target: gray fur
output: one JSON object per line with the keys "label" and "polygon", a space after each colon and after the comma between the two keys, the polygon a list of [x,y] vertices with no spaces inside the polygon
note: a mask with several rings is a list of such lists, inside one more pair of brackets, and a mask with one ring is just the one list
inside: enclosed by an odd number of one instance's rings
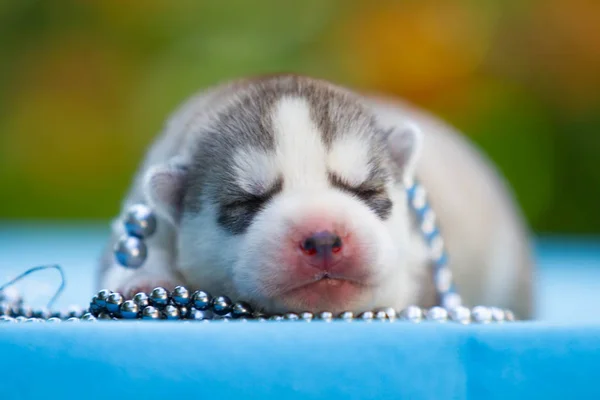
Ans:
{"label": "gray fur", "polygon": [[291,76],[260,81],[251,86],[226,107],[212,117],[209,124],[200,128],[204,131],[199,133],[187,179],[187,189],[184,195],[183,207],[186,212],[199,213],[205,201],[212,202],[219,211],[218,223],[231,234],[242,234],[251,223],[254,217],[265,203],[285,186],[285,181],[280,180],[262,196],[249,195],[237,185],[231,161],[235,152],[242,148],[254,148],[271,153],[275,146],[275,139],[270,119],[274,105],[283,96],[301,97],[307,100],[311,107],[311,116],[318,124],[324,143],[328,149],[336,137],[353,133],[368,137],[372,147],[364,150],[370,154],[370,183],[375,187],[348,188],[336,179],[332,180],[336,186],[352,192],[367,204],[383,219],[389,216],[392,205],[383,188],[390,175],[385,167],[384,146],[373,117],[352,95],[329,86],[319,85],[314,81],[299,77]]}

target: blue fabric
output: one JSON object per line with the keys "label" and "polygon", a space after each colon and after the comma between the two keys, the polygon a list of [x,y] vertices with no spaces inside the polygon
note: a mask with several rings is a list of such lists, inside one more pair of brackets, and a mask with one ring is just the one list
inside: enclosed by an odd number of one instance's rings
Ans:
{"label": "blue fabric", "polygon": [[533,399],[600,399],[600,325],[552,325],[545,323],[521,323],[481,326],[365,322],[259,323],[243,323],[109,322],[53,325],[47,324],[2,325],[0,329],[0,398],[4,400],[43,399],[136,399],[147,398],[179,399],[186,398],[209,399]]}
{"label": "blue fabric", "polygon": [[[600,278],[600,240],[542,238],[537,243],[536,304],[538,322],[483,326],[387,323],[212,323],[118,322],[0,325],[0,400],[51,399],[139,399],[143,398],[254,399],[563,399],[600,399],[600,302],[597,295]],[[66,269],[67,289],[57,305],[63,307],[72,303],[86,305],[93,292],[95,254],[99,254],[107,233],[107,226],[0,225],[0,282],[5,282],[33,265],[57,262]],[[41,307],[50,299],[58,285],[58,273],[44,270],[17,285],[30,304]]]}

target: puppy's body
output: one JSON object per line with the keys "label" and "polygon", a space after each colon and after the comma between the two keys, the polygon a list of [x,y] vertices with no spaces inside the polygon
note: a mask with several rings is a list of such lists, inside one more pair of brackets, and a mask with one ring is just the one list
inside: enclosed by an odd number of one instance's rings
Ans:
{"label": "puppy's body", "polygon": [[[268,311],[364,310],[388,306],[402,308],[409,304],[433,306],[435,299],[427,249],[412,219],[405,197],[404,180],[416,177],[426,189],[448,249],[451,269],[460,294],[467,305],[483,304],[511,308],[522,318],[531,318],[531,284],[532,264],[526,227],[508,189],[490,165],[462,136],[435,118],[398,101],[362,96],[322,81],[292,76],[279,76],[254,80],[241,80],[214,87],[189,100],[171,119],[150,149],[123,204],[123,210],[137,202],[149,203],[159,215],[158,232],[148,240],[149,258],[140,270],[130,271],[117,265],[112,254],[113,243],[124,233],[118,218],[101,263],[99,286],[119,290],[181,284],[250,301]],[[323,231],[340,240],[340,253],[326,246],[323,253],[307,252],[306,244]],[[422,135],[408,127],[418,125]]]}

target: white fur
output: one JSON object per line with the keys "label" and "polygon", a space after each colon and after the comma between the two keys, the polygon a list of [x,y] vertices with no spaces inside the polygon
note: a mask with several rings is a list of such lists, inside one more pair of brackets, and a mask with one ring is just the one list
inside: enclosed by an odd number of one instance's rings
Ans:
{"label": "white fur", "polygon": [[356,135],[344,135],[333,143],[332,150],[328,156],[328,164],[331,171],[344,178],[348,185],[354,187],[358,187],[368,179],[369,171],[368,165],[369,159],[369,144],[363,137]]}
{"label": "white fur", "polygon": [[271,156],[265,152],[254,148],[248,149],[240,149],[234,156],[232,162],[234,166],[234,172],[237,184],[245,191],[251,193],[259,195],[270,188],[274,184],[278,177],[278,168],[277,161]]}
{"label": "white fur", "polygon": [[286,189],[293,190],[309,187],[314,188],[327,188],[327,176],[326,153],[317,127],[310,117],[310,109],[306,100],[292,97],[283,97],[275,107],[272,119],[273,128],[276,140],[276,162],[284,177]]}

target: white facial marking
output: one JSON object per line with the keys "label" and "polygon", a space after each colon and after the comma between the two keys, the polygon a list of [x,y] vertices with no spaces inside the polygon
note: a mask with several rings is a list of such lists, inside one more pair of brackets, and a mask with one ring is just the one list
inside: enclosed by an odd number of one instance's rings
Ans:
{"label": "white facial marking", "polygon": [[368,168],[369,159],[368,155],[369,143],[358,135],[351,134],[345,135],[333,143],[331,151],[328,158],[328,162],[330,170],[335,173],[345,181],[350,186],[358,186],[366,181],[369,175],[369,166]]}
{"label": "white facial marking", "polygon": [[272,118],[272,124],[276,142],[276,161],[283,174],[286,190],[311,187],[316,188],[326,188],[328,184],[326,165],[326,151],[323,145],[320,133],[315,122],[311,119],[309,103],[304,99],[291,97],[284,97],[276,104]]}
{"label": "white facial marking", "polygon": [[253,149],[241,149],[233,156],[233,170],[236,177],[236,181],[240,188],[247,192],[255,194],[260,194],[267,190],[273,185],[277,178],[278,170],[277,164],[273,157],[261,150],[252,148]]}

